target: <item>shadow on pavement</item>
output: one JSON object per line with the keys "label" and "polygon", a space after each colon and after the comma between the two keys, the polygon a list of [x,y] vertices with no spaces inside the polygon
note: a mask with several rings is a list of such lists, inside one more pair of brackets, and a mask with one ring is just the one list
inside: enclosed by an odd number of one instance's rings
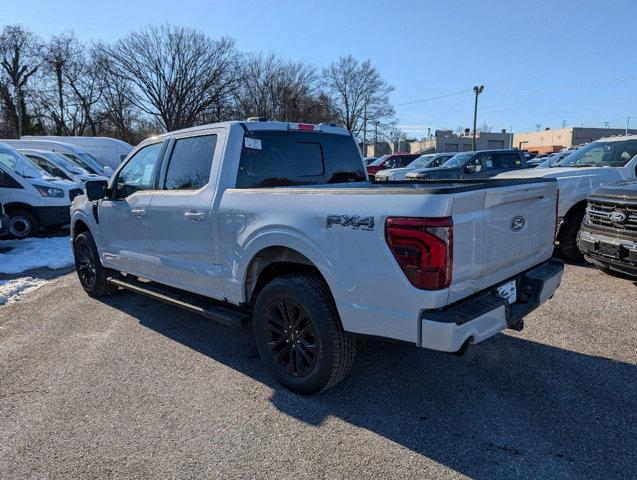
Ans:
{"label": "shadow on pavement", "polygon": [[357,359],[348,378],[332,390],[313,397],[301,397],[285,390],[273,381],[262,368],[248,327],[237,331],[127,292],[109,298],[104,302],[137,318],[141,324],[271,387],[274,391],[271,400],[282,413],[312,425],[320,425],[329,417],[335,417],[381,436],[470,477],[483,478],[505,477],[630,478],[637,470],[637,366],[578,353],[506,335],[499,335],[480,345],[471,347],[463,358],[391,342],[367,339],[359,341]]}

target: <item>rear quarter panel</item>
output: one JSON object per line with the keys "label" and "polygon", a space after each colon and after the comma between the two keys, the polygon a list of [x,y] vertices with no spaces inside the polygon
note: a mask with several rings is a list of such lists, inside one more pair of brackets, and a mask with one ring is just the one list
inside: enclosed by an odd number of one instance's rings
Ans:
{"label": "rear quarter panel", "polygon": [[[221,260],[228,301],[239,303],[246,301],[243,287],[250,262],[259,251],[271,246],[284,246],[295,250],[310,260],[323,275],[332,293],[344,327],[348,331],[382,336],[416,342],[417,337],[417,317],[420,309],[441,307],[447,302],[448,289],[431,292],[416,289],[408,281],[388,248],[384,235],[384,227],[387,216],[447,216],[451,214],[452,204],[450,197],[445,195],[390,195],[288,194],[281,188],[266,194],[255,190],[226,190],[220,206],[221,245]],[[338,225],[327,226],[327,215],[351,215],[374,217],[374,229]]]}

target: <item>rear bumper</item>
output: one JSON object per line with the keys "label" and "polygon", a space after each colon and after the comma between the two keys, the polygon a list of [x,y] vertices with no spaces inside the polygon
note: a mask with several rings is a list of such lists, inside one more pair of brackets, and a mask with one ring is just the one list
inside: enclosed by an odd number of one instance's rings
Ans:
{"label": "rear bumper", "polygon": [[421,312],[419,324],[421,328],[419,333],[420,347],[449,352],[457,352],[467,341],[478,343],[500,332],[508,327],[519,325],[523,317],[553,296],[560,284],[564,268],[563,261],[552,259],[515,277],[518,295],[517,301],[509,306],[508,301],[493,294],[490,289],[468,299],[441,310],[426,310]]}
{"label": "rear bumper", "polygon": [[637,276],[637,241],[627,239],[615,238],[601,234],[589,232],[583,227],[580,231],[578,246],[583,255],[592,263],[598,266],[633,276]]}

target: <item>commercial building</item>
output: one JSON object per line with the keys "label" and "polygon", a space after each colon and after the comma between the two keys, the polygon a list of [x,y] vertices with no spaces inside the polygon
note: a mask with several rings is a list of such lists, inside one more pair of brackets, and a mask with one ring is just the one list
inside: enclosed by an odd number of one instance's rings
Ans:
{"label": "commercial building", "polygon": [[[626,129],[591,128],[581,127],[570,127],[572,128],[548,129],[537,131],[521,132],[513,134],[513,147],[533,152],[544,153],[549,153],[559,151],[564,148],[570,148],[606,137],[617,135],[625,135]],[[637,134],[637,130],[629,129],[628,134]]]}
{"label": "commercial building", "polygon": [[[456,134],[450,130],[437,130],[433,138],[410,143],[410,152],[413,153],[453,152],[472,151],[472,136],[469,129],[465,129],[461,135]],[[476,136],[476,150],[505,149],[511,147],[512,135],[504,130],[500,132],[478,132]]]}

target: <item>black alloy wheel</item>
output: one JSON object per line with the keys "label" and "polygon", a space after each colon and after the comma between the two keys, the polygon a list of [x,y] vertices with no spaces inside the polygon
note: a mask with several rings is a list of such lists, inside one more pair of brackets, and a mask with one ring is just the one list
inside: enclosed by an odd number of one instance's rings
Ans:
{"label": "black alloy wheel", "polygon": [[286,373],[295,377],[302,377],[310,373],[315,368],[320,347],[318,342],[315,328],[310,318],[301,306],[290,298],[282,297],[270,305],[264,324],[265,335],[268,347],[276,364]]}
{"label": "black alloy wheel", "polygon": [[97,277],[95,258],[87,242],[79,242],[76,246],[76,260],[77,264],[76,266],[79,279],[85,289],[90,290],[94,289]]}

